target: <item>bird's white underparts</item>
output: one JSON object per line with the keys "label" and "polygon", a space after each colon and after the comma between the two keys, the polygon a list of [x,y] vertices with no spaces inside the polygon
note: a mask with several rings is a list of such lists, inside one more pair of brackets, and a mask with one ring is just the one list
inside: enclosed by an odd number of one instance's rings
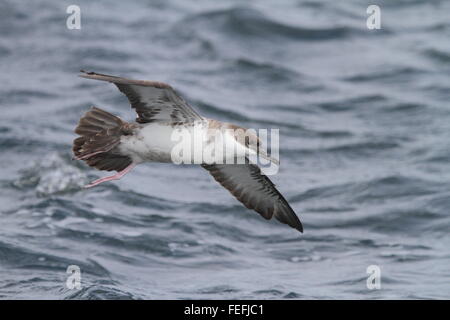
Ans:
{"label": "bird's white underparts", "polygon": [[[245,164],[247,160],[260,166],[264,174],[271,175],[278,173],[279,155],[279,129],[253,129],[233,128],[228,123],[219,123],[213,120],[206,119],[195,121],[189,125],[171,127],[160,123],[152,123],[139,130],[135,136],[122,136],[119,148],[123,154],[129,154],[133,156],[136,163],[148,161],[170,162],[176,164]],[[270,156],[266,149],[267,139],[270,134],[271,151]],[[258,139],[257,144],[253,143],[254,139]],[[149,150],[154,150],[150,154]]]}
{"label": "bird's white underparts", "polygon": [[[161,82],[128,79],[91,72],[82,72],[81,77],[114,83],[127,97],[137,114],[136,122],[127,122],[97,107],[93,107],[80,120],[75,132],[81,136],[74,140],[73,149],[76,159],[85,161],[89,165],[100,170],[117,171],[114,175],[98,179],[86,187],[92,187],[104,182],[119,179],[132,170],[135,166],[144,162],[162,162],[178,164],[197,164],[208,170],[215,179],[249,209],[253,209],[267,219],[274,218],[302,232],[303,228],[299,219],[288,203],[267,176],[278,172],[279,158],[279,129],[246,129],[231,123],[206,118],[197,113],[171,86]],[[269,136],[271,148],[270,155],[266,149]]]}

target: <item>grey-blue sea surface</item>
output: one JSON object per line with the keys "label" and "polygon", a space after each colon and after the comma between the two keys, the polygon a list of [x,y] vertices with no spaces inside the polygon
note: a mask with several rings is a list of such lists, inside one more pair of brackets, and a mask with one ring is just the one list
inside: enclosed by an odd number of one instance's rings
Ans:
{"label": "grey-blue sea surface", "polygon": [[[66,28],[67,8],[73,1],[24,1],[2,0],[0,10],[0,299],[29,299],[383,299],[450,298],[450,2],[445,0],[377,1],[381,9],[381,29],[369,30],[366,25],[368,1],[174,1],[75,1],[81,9],[81,30]],[[280,128],[281,171],[272,178],[304,223],[304,234],[246,209],[199,167],[164,164],[143,164],[121,180],[85,190],[81,187],[92,179],[106,175],[70,158],[73,131],[81,115],[94,105],[131,121],[135,117],[125,97],[111,84],[78,78],[78,69],[169,82],[203,115],[252,128]],[[377,265],[381,272],[381,289],[367,289],[367,267]],[[73,264],[81,269],[81,289],[69,289],[67,268]]]}

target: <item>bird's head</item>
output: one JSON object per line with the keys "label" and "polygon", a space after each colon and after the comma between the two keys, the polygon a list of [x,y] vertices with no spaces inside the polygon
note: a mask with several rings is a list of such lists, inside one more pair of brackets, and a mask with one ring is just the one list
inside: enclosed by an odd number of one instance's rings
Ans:
{"label": "bird's head", "polygon": [[255,129],[246,129],[232,124],[234,131],[234,136],[237,141],[248,149],[250,154],[256,155],[261,157],[279,166],[279,160],[272,157],[267,154],[266,148],[263,144],[257,133]]}

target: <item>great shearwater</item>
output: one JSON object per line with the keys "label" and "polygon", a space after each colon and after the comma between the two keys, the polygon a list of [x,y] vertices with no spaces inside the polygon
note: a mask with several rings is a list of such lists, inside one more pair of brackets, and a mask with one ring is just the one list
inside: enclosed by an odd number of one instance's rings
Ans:
{"label": "great shearwater", "polygon": [[104,182],[120,179],[137,165],[144,162],[173,162],[173,132],[181,128],[190,130],[198,128],[207,135],[211,135],[211,130],[224,132],[224,137],[233,143],[237,151],[234,157],[244,157],[245,162],[231,163],[226,162],[214,163],[198,163],[238,200],[249,209],[253,209],[266,219],[271,219],[273,215],[277,220],[303,232],[302,224],[292,208],[270,180],[261,170],[259,166],[248,159],[247,154],[257,154],[273,162],[278,161],[270,157],[259,146],[260,142],[258,138],[252,135],[244,141],[228,134],[227,129],[244,129],[233,124],[206,118],[197,113],[171,86],[162,82],[135,80],[91,72],[82,71],[80,77],[110,82],[116,85],[121,92],[125,94],[137,114],[136,123],[125,122],[118,117],[96,107],[92,107],[79,121],[75,131],[79,136],[73,141],[73,151],[76,159],[85,161],[88,165],[99,170],[116,171],[118,173],[94,181],[85,187],[92,187]]}

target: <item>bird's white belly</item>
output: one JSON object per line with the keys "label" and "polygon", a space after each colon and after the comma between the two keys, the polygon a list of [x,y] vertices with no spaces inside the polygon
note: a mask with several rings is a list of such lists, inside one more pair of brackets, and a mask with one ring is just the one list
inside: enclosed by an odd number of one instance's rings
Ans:
{"label": "bird's white belly", "polygon": [[[173,127],[169,125],[164,125],[157,123],[152,123],[142,127],[135,132],[135,134],[121,137],[121,142],[119,146],[120,152],[129,156],[133,159],[134,162],[143,162],[147,161],[156,162],[175,162],[172,158],[172,153],[174,146],[178,144],[176,132],[190,132],[194,138],[193,132],[203,132],[203,127],[201,123],[191,126],[179,126]],[[200,140],[203,134],[201,134],[199,138]]]}
{"label": "bird's white belly", "polygon": [[[241,145],[230,135],[218,129],[219,133],[216,139],[215,130],[208,129],[204,122],[199,122],[189,126],[179,126],[173,127],[169,125],[164,125],[156,123],[149,124],[137,129],[133,135],[122,136],[119,148],[120,152],[131,157],[133,161],[137,163],[149,161],[152,162],[170,162],[178,164],[183,163],[195,164],[208,163],[232,163],[235,157],[243,158],[246,154],[247,149]],[[217,154],[221,160],[214,157],[209,156],[212,154]]]}

